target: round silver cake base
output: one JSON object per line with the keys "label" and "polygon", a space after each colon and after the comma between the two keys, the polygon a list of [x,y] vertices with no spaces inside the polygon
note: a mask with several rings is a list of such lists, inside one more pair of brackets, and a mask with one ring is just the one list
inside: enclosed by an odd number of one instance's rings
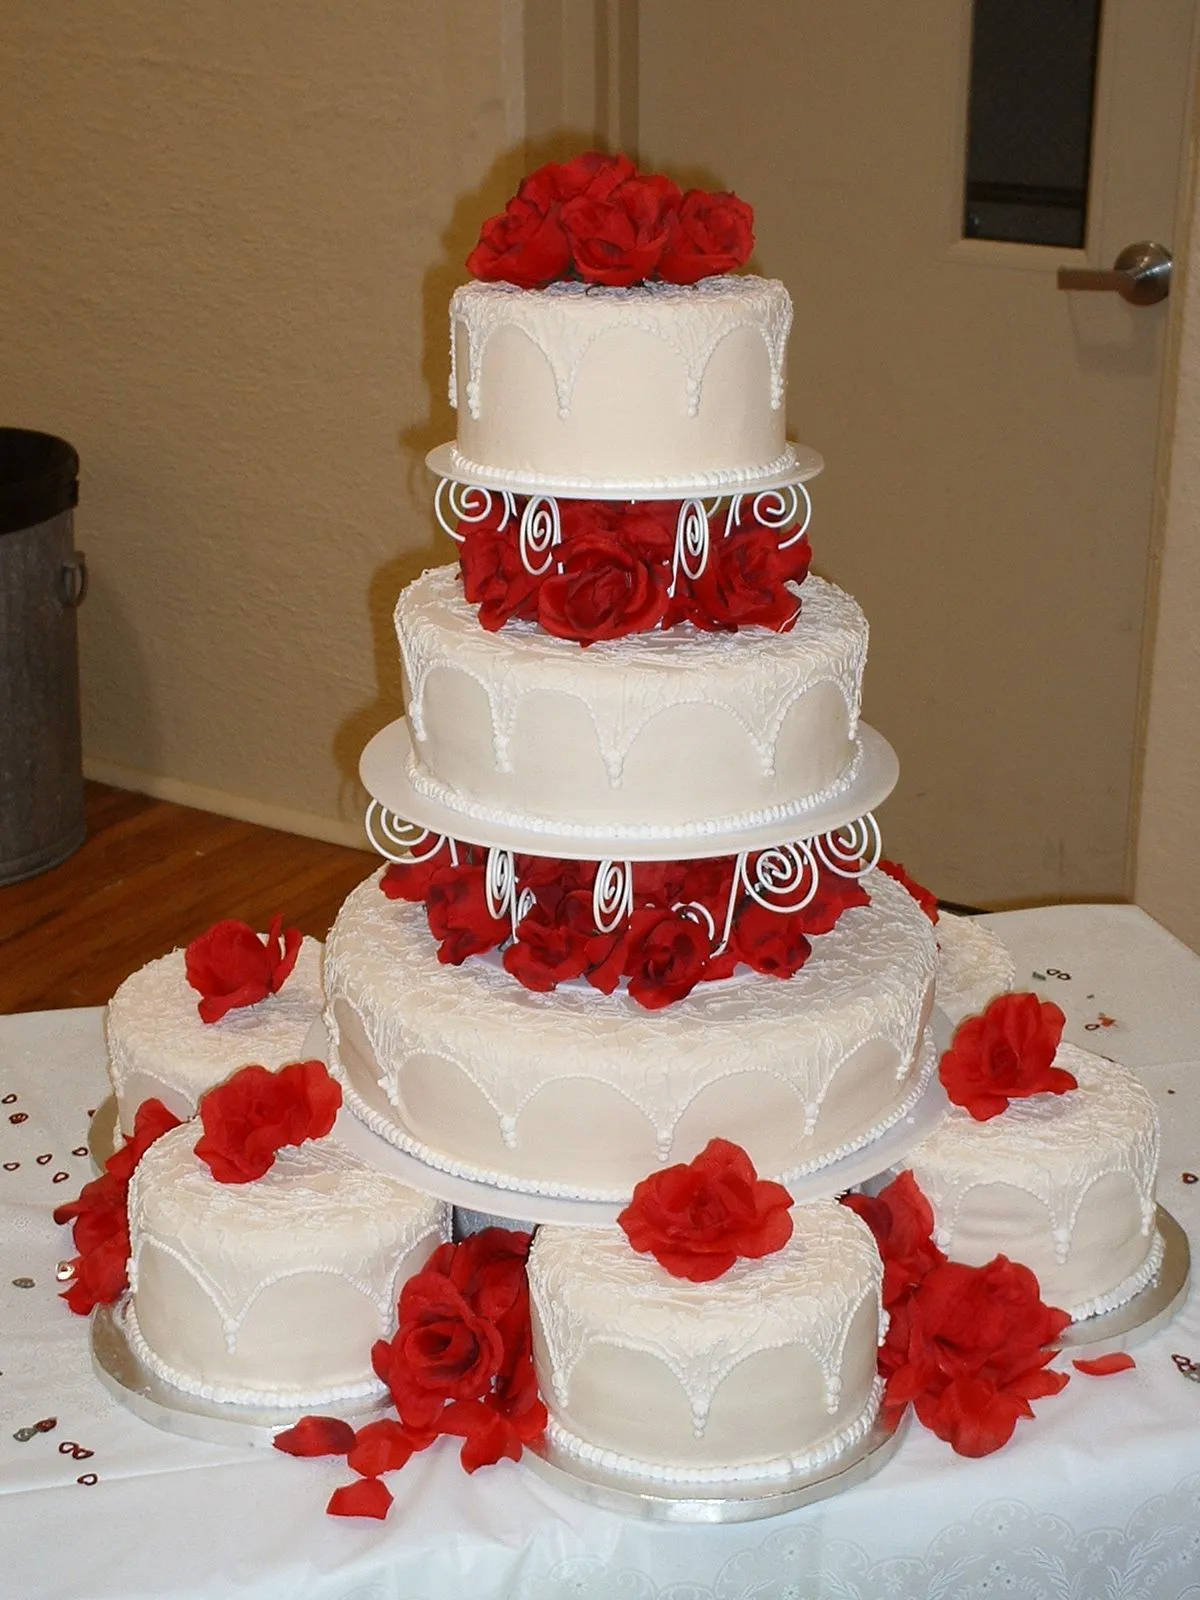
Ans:
{"label": "round silver cake base", "polygon": [[208,1400],[179,1391],[149,1370],[129,1345],[119,1305],[97,1307],[91,1322],[92,1366],[103,1385],[128,1410],[162,1431],[220,1445],[270,1447],[275,1436],[312,1412],[344,1418],[356,1427],[391,1413],[388,1397],[336,1402],[323,1405],[242,1406]]}
{"label": "round silver cake base", "polygon": [[873,1476],[893,1457],[908,1427],[907,1413],[893,1429],[878,1422],[862,1441],[834,1463],[812,1472],[755,1484],[742,1481],[694,1485],[656,1483],[575,1460],[549,1442],[524,1449],[521,1466],[573,1497],[597,1506],[646,1521],[679,1524],[718,1524],[744,1522],[776,1516],[836,1495]]}
{"label": "round silver cake base", "polygon": [[1111,1311],[1071,1323],[1058,1340],[1065,1354],[1073,1358],[1090,1357],[1127,1350],[1148,1340],[1168,1324],[1182,1307],[1188,1295],[1190,1282],[1190,1248],[1187,1235],[1175,1218],[1160,1205],[1157,1209],[1156,1225],[1163,1242],[1163,1260],[1157,1277],[1133,1298]]}

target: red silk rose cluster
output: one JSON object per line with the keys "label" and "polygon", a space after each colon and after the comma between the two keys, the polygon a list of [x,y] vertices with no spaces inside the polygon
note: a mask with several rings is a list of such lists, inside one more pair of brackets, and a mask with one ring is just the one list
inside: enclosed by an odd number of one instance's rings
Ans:
{"label": "red silk rose cluster", "polygon": [[679,502],[560,500],[560,541],[544,574],[532,575],[522,561],[517,530],[525,501],[518,500],[515,520],[496,495],[486,515],[474,521],[459,521],[460,564],[466,598],[478,608],[480,624],[495,632],[511,619],[537,623],[546,633],[585,645],[688,623],[703,631],[733,631],[753,625],[784,633],[795,624],[802,605],[797,589],[806,578],[812,556],[808,540],[758,522],[748,509],[726,533],[723,511],[709,517],[709,553],[703,570],[695,579],[680,571],[672,577]]}
{"label": "red silk rose cluster", "polygon": [[911,1401],[922,1424],[962,1455],[982,1457],[1007,1443],[1021,1417],[1033,1417],[1032,1400],[1060,1392],[1069,1375],[1047,1370],[1058,1350],[1051,1347],[1070,1319],[1066,1312],[1043,1305],[1036,1275],[1001,1255],[980,1268],[949,1261],[933,1242],[933,1212],[910,1171],[905,1171],[876,1197],[852,1194],[842,1200],[870,1226],[884,1263],[883,1303],[889,1317],[888,1333],[879,1355],[879,1370],[885,1381],[884,1414],[896,1420]]}
{"label": "red silk rose cluster", "polygon": [[304,936],[297,928],[283,929],[283,917],[276,914],[264,939],[246,923],[232,919],[219,922],[185,948],[185,969],[188,982],[202,997],[197,1008],[202,1021],[211,1024],[223,1018],[229,1011],[256,1004],[279,990],[294,968]]}
{"label": "red silk rose cluster", "polygon": [[811,938],[831,930],[845,910],[869,903],[861,882],[820,869],[814,896],[800,911],[770,912],[739,887],[727,945],[719,950],[735,876],[735,858],[633,863],[633,914],[608,933],[598,929],[593,915],[596,862],[517,855],[515,861],[517,893],[531,892],[534,901],[513,930],[508,917],[494,917],[486,896],[486,849],[456,843],[456,865],[448,843],[422,862],[390,864],[380,883],[387,897],[424,904],[442,963],[458,965],[469,956],[502,946],[504,968],[527,989],[548,993],[561,982],[581,978],[608,995],[625,979],[630,996],[645,1009],[656,1010],[683,998],[700,982],[729,977],[739,965],[782,979],[793,977],[811,954]]}
{"label": "red silk rose cluster", "polygon": [[936,896],[908,874],[902,864],[885,859],[880,859],[877,864],[879,869],[902,885],[933,924],[938,922],[938,904]]}
{"label": "red silk rose cluster", "polygon": [[273,1166],[278,1149],[325,1137],[331,1131],[342,1101],[342,1088],[318,1059],[284,1065],[275,1072],[256,1064],[247,1065],[201,1097],[198,1110],[204,1131],[193,1150],[208,1165],[215,1181],[227,1184],[242,1184],[261,1177]]}
{"label": "red silk rose cluster", "polygon": [[1078,1087],[1073,1074],[1053,1065],[1065,1023],[1064,1014],[1056,1004],[1041,1000],[1033,993],[1003,994],[992,1001],[981,1015],[966,1019],[957,1029],[949,1050],[940,1058],[939,1075],[949,1098],[977,1120],[984,1121],[1004,1112],[1011,1100],[1043,1093],[1061,1094]]}
{"label": "red silk rose cluster", "polygon": [[651,1255],[672,1276],[695,1282],[709,1282],[725,1274],[738,1258],[759,1259],[784,1247],[793,1234],[792,1197],[783,1185],[759,1178],[746,1150],[731,1142],[716,1137],[689,1163],[671,1166],[637,1183],[630,1202],[617,1219],[635,1252]]}
{"label": "red silk rose cluster", "polygon": [[693,189],[685,193],[664,176],[639,172],[628,156],[588,152],[565,163],[548,163],[525,178],[503,212],[484,221],[478,242],[466,260],[467,269],[476,279],[507,282],[524,289],[540,289],[552,282],[576,278],[591,284],[626,287],[652,279],[690,285],[705,277],[744,267],[754,248],[753,210],[734,194]]}
{"label": "red silk rose cluster", "polygon": [[56,1224],[73,1223],[73,1239],[79,1254],[72,1260],[73,1276],[69,1289],[61,1296],[75,1314],[86,1315],[97,1305],[114,1303],[128,1286],[127,1270],[130,1252],[127,1204],[129,1182],[144,1152],[165,1133],[180,1122],[158,1099],[150,1098],[137,1107],[132,1135],[106,1160],[103,1175],[85,1185],[77,1199],[57,1208],[53,1214]]}
{"label": "red silk rose cluster", "polygon": [[273,1441],[276,1448],[295,1455],[344,1455],[361,1480],[336,1490],[326,1509],[333,1515],[385,1517],[393,1499],[380,1475],[403,1466],[411,1456],[445,1434],[463,1439],[460,1459],[468,1473],[505,1458],[518,1459],[524,1447],[542,1437],[548,1419],[534,1375],[526,1263],[531,1235],[491,1227],[436,1250],[425,1267],[406,1282],[399,1300],[397,1333],[389,1340],[378,1340],[372,1350],[373,1367],[390,1392],[399,1420],[382,1419],[357,1430],[334,1418],[308,1417]]}

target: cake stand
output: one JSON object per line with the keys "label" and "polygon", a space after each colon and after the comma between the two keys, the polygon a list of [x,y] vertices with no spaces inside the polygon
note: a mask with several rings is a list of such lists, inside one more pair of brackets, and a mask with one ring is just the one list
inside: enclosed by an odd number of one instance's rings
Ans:
{"label": "cake stand", "polygon": [[591,830],[582,825],[568,829],[532,828],[496,817],[479,818],[417,792],[408,776],[413,744],[406,719],[400,718],[381,729],[365,746],[358,766],[362,783],[383,811],[434,834],[519,853],[568,859],[687,860],[755,852],[795,840],[831,832],[866,815],[885,800],[895,786],[899,771],[897,756],[886,739],[867,724],[858,725],[860,755],[853,779],[833,798],[791,810],[787,816],[754,826],[707,832],[649,827]]}

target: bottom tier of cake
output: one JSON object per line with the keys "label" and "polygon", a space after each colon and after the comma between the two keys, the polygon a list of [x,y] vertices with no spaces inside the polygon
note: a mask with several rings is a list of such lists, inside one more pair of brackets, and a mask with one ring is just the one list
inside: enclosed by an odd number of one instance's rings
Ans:
{"label": "bottom tier of cake", "polygon": [[375,1131],[438,1167],[513,1189],[622,1200],[637,1181],[661,1166],[691,1157],[715,1135],[743,1145],[764,1177],[813,1170],[871,1140],[909,1110],[934,1064],[928,1029],[936,967],[934,929],[905,888],[876,871],[864,881],[871,903],[846,911],[832,931],[815,938],[808,963],[786,982],[748,972],[698,987],[665,1012],[646,1012],[625,993],[603,996],[580,981],[544,994],[522,989],[492,958],[476,956],[457,969],[439,964],[422,908],[386,899],[373,877],[348,897],[328,938],[324,974],[332,1069],[342,1080],[350,1105]]}

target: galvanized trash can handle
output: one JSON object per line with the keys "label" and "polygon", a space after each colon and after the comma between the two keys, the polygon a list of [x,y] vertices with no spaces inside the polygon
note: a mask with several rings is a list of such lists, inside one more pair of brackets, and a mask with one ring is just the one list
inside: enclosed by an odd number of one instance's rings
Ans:
{"label": "galvanized trash can handle", "polygon": [[89,577],[85,552],[75,551],[63,565],[60,572],[60,586],[63,603],[67,606],[77,609],[87,596]]}

